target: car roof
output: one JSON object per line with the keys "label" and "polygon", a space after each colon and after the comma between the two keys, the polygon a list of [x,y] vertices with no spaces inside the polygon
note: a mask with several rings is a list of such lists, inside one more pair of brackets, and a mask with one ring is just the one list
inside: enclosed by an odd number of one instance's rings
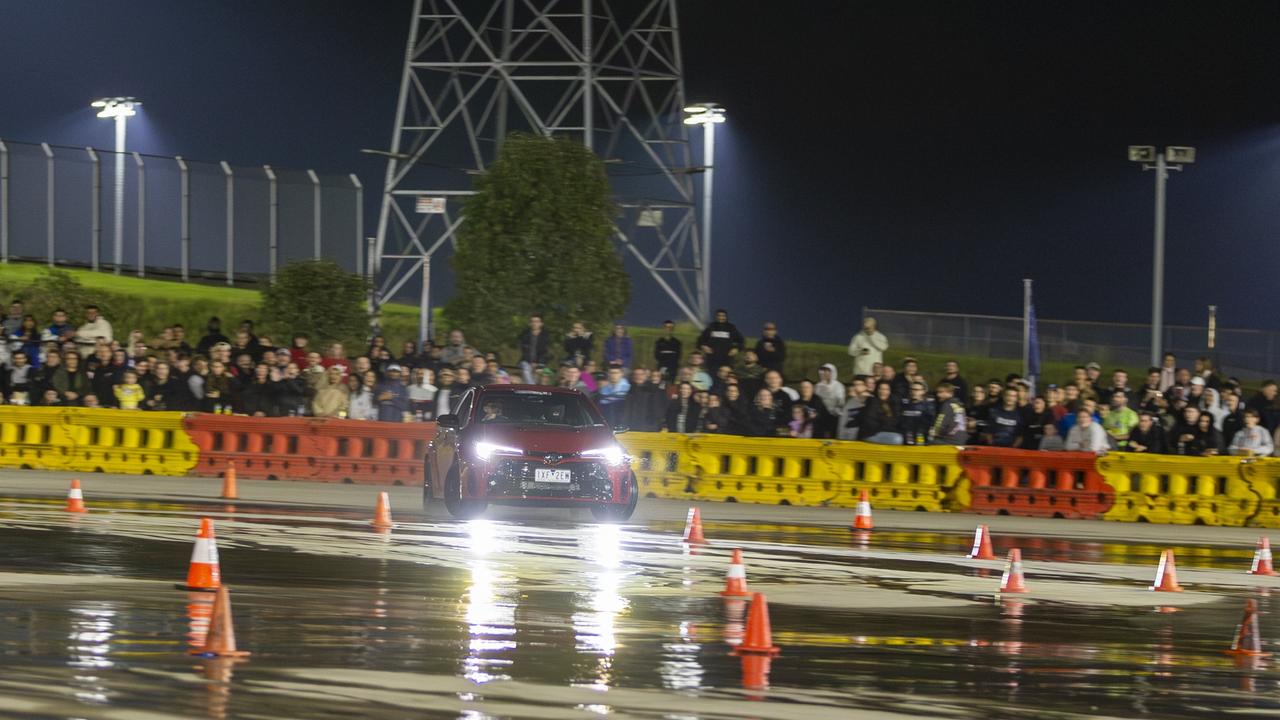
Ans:
{"label": "car roof", "polygon": [[581,392],[575,389],[550,386],[523,384],[490,384],[479,387],[479,393],[484,394],[495,393],[530,392],[563,395],[569,395],[584,396]]}

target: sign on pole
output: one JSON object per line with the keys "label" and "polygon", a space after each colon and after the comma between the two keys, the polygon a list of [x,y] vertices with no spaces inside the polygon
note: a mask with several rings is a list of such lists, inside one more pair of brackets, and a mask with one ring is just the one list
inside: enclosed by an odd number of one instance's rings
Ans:
{"label": "sign on pole", "polygon": [[418,196],[416,200],[415,208],[417,213],[422,214],[445,214],[446,198],[442,197],[438,197]]}

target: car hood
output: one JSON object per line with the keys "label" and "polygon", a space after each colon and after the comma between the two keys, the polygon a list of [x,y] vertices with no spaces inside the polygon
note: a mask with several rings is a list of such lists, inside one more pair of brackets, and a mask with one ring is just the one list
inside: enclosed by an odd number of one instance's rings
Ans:
{"label": "car hood", "polygon": [[480,427],[474,436],[476,440],[519,449],[528,452],[546,452],[571,453],[605,447],[615,443],[613,432],[610,428],[603,426],[577,428],[532,424],[497,424]]}

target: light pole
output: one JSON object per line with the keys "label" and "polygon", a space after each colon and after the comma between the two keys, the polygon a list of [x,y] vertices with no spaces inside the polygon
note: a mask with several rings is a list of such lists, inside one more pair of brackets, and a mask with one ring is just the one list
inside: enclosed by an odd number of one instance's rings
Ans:
{"label": "light pole", "polygon": [[725,122],[725,109],[714,103],[698,103],[682,108],[687,115],[683,122],[687,125],[701,125],[704,131],[703,142],[703,203],[701,269],[702,278],[700,303],[704,323],[709,323],[713,320],[710,295],[711,274],[712,202],[715,125]]}
{"label": "light pole", "polygon": [[91,107],[99,109],[96,117],[114,119],[115,125],[115,159],[114,172],[115,176],[114,199],[114,240],[113,255],[114,271],[116,275],[121,274],[123,241],[123,200],[124,192],[126,125],[128,118],[137,114],[135,108],[142,102],[133,97],[114,97],[102,98],[91,103]]}
{"label": "light pole", "polygon": [[1159,367],[1162,359],[1164,261],[1166,201],[1166,185],[1169,170],[1182,171],[1183,165],[1195,162],[1195,148],[1183,146],[1169,146],[1159,154],[1154,146],[1128,146],[1129,161],[1141,163],[1143,170],[1155,170],[1155,193],[1152,312],[1151,367]]}

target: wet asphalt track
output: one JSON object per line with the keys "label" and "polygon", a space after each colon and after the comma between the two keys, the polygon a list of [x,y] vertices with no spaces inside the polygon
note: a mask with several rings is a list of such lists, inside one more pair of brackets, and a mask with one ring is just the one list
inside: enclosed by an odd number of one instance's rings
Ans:
{"label": "wet asphalt track", "polygon": [[[219,501],[217,480],[81,475],[91,514],[73,517],[60,510],[70,474],[0,472],[0,718],[758,718],[1242,717],[1280,713],[1280,675],[1271,661],[1239,663],[1224,653],[1246,597],[1259,599],[1264,638],[1280,631],[1272,620],[1280,579],[1246,576],[1256,530],[990,518],[998,551],[1022,547],[1031,593],[1011,599],[995,598],[1002,562],[964,561],[976,516],[878,512],[870,536],[849,532],[849,511],[704,504],[709,547],[691,553],[678,542],[687,505],[649,500],[630,524],[602,525],[564,511],[497,511],[485,520],[457,523],[441,515],[422,516],[416,489],[391,488],[395,529],[384,535],[368,528],[377,487],[241,481],[239,502]],[[253,656],[241,662],[193,658],[210,611],[207,595],[178,591],[200,516],[215,518],[224,580],[233,590],[238,640]],[[772,660],[768,689],[744,688],[743,663],[728,652],[740,634],[742,608],[719,598],[728,552],[743,547],[752,589],[768,593],[779,658]],[[1184,594],[1148,593],[1158,553],[1167,546],[1176,549]]]}

